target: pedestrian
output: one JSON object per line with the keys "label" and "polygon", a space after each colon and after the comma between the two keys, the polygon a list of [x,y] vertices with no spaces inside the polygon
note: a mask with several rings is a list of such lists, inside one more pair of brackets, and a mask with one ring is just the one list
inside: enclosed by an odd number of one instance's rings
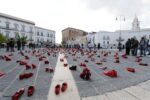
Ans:
{"label": "pedestrian", "polygon": [[146,56],[146,48],[145,47],[146,41],[144,37],[142,37],[140,41],[140,54],[141,58],[143,55]]}
{"label": "pedestrian", "polygon": [[130,55],[131,44],[131,40],[129,39],[128,39],[125,45],[126,47],[126,55]]}
{"label": "pedestrian", "polygon": [[17,43],[17,47],[19,51],[21,47],[21,42],[18,38]]}
{"label": "pedestrian", "polygon": [[149,38],[147,42],[148,51],[148,55],[150,55],[150,36],[149,34]]}
{"label": "pedestrian", "polygon": [[98,47],[99,50],[100,48],[100,44],[99,42],[97,47]]}
{"label": "pedestrian", "polygon": [[6,43],[6,51],[9,52],[10,44],[10,39],[8,39]]}
{"label": "pedestrian", "polygon": [[11,38],[9,43],[10,47],[10,51],[13,52],[14,52],[14,50],[15,42],[13,38]]}
{"label": "pedestrian", "polygon": [[139,44],[139,41],[135,38],[137,37],[134,37],[132,46],[133,52],[133,56],[137,56],[137,52]]}
{"label": "pedestrian", "polygon": [[120,52],[122,49],[122,45],[120,41],[118,44],[118,48]]}

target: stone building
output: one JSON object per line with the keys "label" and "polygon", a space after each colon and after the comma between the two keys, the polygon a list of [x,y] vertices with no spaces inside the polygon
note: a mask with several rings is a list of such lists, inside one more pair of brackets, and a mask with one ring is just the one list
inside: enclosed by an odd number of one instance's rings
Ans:
{"label": "stone building", "polygon": [[73,45],[79,44],[80,46],[79,42],[80,44],[79,40],[81,40],[77,38],[87,35],[86,34],[88,33],[82,30],[68,27],[69,28],[67,28],[63,30],[62,31],[62,43],[66,45],[75,46]]}

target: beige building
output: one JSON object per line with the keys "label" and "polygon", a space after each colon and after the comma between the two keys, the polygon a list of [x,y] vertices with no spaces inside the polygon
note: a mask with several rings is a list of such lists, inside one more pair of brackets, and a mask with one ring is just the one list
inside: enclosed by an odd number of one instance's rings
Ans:
{"label": "beige building", "polygon": [[70,45],[79,44],[79,42],[77,41],[79,37],[82,37],[86,35],[88,33],[82,30],[68,27],[69,28],[67,28],[63,30],[62,31],[62,43]]}

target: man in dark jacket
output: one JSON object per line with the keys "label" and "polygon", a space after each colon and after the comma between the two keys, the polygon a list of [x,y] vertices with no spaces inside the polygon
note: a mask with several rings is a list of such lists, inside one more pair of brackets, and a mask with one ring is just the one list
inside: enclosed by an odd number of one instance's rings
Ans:
{"label": "man in dark jacket", "polygon": [[21,47],[21,42],[18,38],[17,43],[17,47],[19,51]]}
{"label": "man in dark jacket", "polygon": [[129,39],[128,39],[125,45],[126,45],[126,55],[130,55],[131,44],[131,40]]}
{"label": "man in dark jacket", "polygon": [[133,52],[133,56],[136,56],[137,54],[138,47],[139,45],[139,41],[135,38],[137,37],[134,37],[133,46],[132,44]]}

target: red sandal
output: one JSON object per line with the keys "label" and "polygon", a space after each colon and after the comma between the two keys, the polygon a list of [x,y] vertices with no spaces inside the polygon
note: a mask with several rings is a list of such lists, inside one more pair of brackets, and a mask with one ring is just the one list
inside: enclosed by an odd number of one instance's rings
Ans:
{"label": "red sandal", "polygon": [[61,90],[63,92],[65,92],[68,86],[66,82],[65,81],[62,85]]}
{"label": "red sandal", "polygon": [[55,86],[55,93],[57,96],[60,92],[60,85],[59,84]]}

